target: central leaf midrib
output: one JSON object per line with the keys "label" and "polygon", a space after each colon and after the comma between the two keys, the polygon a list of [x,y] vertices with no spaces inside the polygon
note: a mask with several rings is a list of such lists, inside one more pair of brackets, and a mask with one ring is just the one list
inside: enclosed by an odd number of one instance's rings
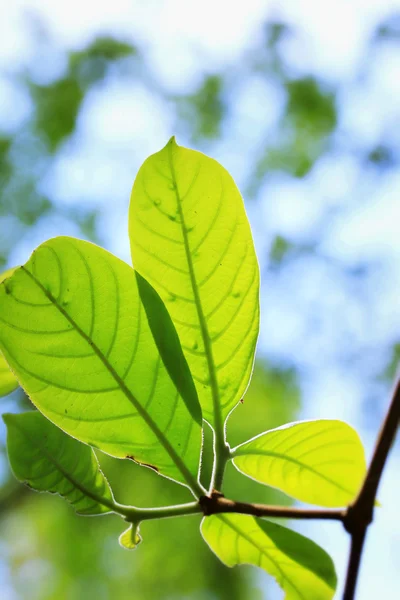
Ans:
{"label": "central leaf midrib", "polygon": [[114,502],[96,494],[88,489],[78,481],[70,474],[54,459],[52,455],[48,453],[44,447],[42,446],[34,439],[18,424],[14,422],[14,426],[26,437],[33,446],[37,446],[48,461],[56,467],[69,482],[86,496],[90,498],[99,504],[109,508],[112,512],[117,512]]}
{"label": "central leaf midrib", "polygon": [[185,220],[174,167],[172,153],[172,143],[168,148],[168,154],[172,180],[176,198],[185,251],[193,293],[201,331],[207,362],[209,373],[213,403],[214,425],[219,435],[223,430],[222,416],[220,406],[220,395],[212,349],[212,345],[203,309],[189,244]]}
{"label": "central leaf midrib", "polygon": [[234,451],[235,455],[234,459],[237,458],[253,455],[254,456],[265,456],[273,458],[276,458],[293,463],[300,467],[304,468],[334,486],[350,495],[353,495],[350,491],[341,485],[318,471],[311,466],[291,456],[276,452],[265,450],[260,449],[252,450],[246,450],[242,449],[244,450],[239,452]]}
{"label": "central leaf midrib", "polygon": [[21,268],[39,287],[46,296],[79,334],[90,346],[114,379],[122,391],[152,431],[163,446],[193,492],[199,492],[199,486],[192,475],[167,439],[153,420],[146,412],[107,359],[95,343],[79,326],[56,300],[53,296],[31,272],[23,266]]}

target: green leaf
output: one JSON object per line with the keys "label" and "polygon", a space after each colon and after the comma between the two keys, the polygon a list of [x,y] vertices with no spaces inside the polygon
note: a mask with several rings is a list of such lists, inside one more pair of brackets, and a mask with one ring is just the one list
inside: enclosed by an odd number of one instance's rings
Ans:
{"label": "green leaf", "polygon": [[173,137],[163,149],[146,160],[139,171],[132,190],[129,225],[131,248],[134,266],[153,286],[165,302],[177,330],[196,385],[205,418],[221,430],[223,420],[242,397],[247,387],[253,366],[255,347],[259,329],[259,270],[249,225],[241,196],[232,178],[226,170],[214,160],[198,152],[178,146]]}
{"label": "green leaf", "polygon": [[124,531],[119,537],[119,543],[124,549],[131,550],[135,549],[142,539],[139,533],[139,525],[135,523],[132,523],[127,530]]}
{"label": "green leaf", "polygon": [[85,515],[95,515],[113,511],[114,501],[110,487],[99,466],[96,456],[91,448],[68,436],[37,411],[20,414],[8,414],[2,415],[8,431],[7,441],[8,455],[12,469],[16,477],[37,491],[46,491],[57,493],[71,503],[77,513]]}
{"label": "green leaf", "polygon": [[262,483],[275,487],[301,501],[328,507],[344,506],[353,501],[360,487],[366,471],[366,465],[363,447],[357,432],[346,423],[336,420],[317,420],[289,424],[259,435],[232,450],[234,464],[239,471]]}
{"label": "green leaf", "polygon": [[[49,241],[39,247],[28,262],[0,287],[0,346],[22,385],[41,412],[70,435],[113,456],[131,458],[201,493],[197,479],[201,441],[201,414],[194,384],[190,385],[191,376],[176,335],[161,348],[154,341],[151,329],[165,324],[170,336],[172,327],[167,311],[155,318],[152,312],[162,310],[154,297],[144,310],[134,270],[106,251],[92,244],[71,238],[60,237]],[[179,383],[171,379],[164,361],[167,352],[172,352],[181,370]],[[139,279],[142,292],[145,284]]]}
{"label": "green leaf", "polygon": [[11,268],[4,272],[0,274],[0,284],[8,278],[10,278],[15,271],[17,267],[13,267],[15,268]]}
{"label": "green leaf", "polygon": [[0,397],[6,396],[16,389],[18,388],[19,384],[16,378],[10,369],[7,362],[4,357],[0,351]]}
{"label": "green leaf", "polygon": [[[1,352],[0,353],[0,397],[6,396],[16,389],[18,388],[19,384],[16,378],[10,369],[8,364]],[[0,275],[0,283],[11,276],[16,269],[10,269]]]}
{"label": "green leaf", "polygon": [[328,554],[320,547],[309,539],[289,529],[266,520],[258,519],[245,515],[233,514],[209,516],[202,520],[201,531],[204,539],[220,560],[230,567],[240,564],[248,564],[258,566],[274,577],[282,589],[286,592],[285,600],[330,600],[334,596],[337,580],[333,563]]}

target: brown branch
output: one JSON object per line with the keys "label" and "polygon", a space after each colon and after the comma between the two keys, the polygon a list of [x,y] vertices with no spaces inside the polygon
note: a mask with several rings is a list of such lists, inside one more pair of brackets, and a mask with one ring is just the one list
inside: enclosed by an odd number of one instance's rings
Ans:
{"label": "brown branch", "polygon": [[269,505],[239,502],[226,498],[219,493],[215,493],[210,497],[204,496],[198,500],[205,516],[221,513],[237,513],[250,515],[258,517],[278,517],[294,519],[319,519],[344,521],[347,514],[347,510],[313,509],[306,509]]}
{"label": "brown branch", "polygon": [[346,580],[343,597],[343,600],[354,600],[358,573],[360,568],[361,558],[367,530],[367,526],[360,530],[352,534],[351,539],[351,545],[347,571]]}
{"label": "brown branch", "polygon": [[367,529],[373,519],[373,514],[377,490],[388,455],[396,434],[400,419],[400,377],[393,391],[392,400],[379,433],[369,468],[358,496],[354,503],[348,509],[344,524],[345,528],[351,535],[351,547],[343,600],[354,600],[356,586]]}
{"label": "brown branch", "polygon": [[321,509],[305,509],[238,502],[225,498],[220,492],[215,492],[209,496],[204,496],[199,499],[200,506],[205,516],[221,513],[238,513],[262,517],[280,517],[294,519],[320,519],[341,521],[347,531],[351,536],[351,547],[349,559],[343,600],[354,600],[357,581],[367,529],[373,519],[373,514],[377,491],[385,464],[400,421],[400,378],[395,387],[390,405],[378,436],[371,461],[359,493],[355,501],[346,509],[341,510]]}

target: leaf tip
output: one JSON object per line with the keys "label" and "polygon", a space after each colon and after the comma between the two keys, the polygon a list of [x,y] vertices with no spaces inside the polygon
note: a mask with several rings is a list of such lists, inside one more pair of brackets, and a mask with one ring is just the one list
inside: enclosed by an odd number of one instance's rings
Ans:
{"label": "leaf tip", "polygon": [[176,137],[174,134],[169,140],[166,146],[170,146],[175,147],[173,146],[178,146],[177,142],[176,141]]}
{"label": "leaf tip", "polygon": [[2,417],[3,421],[5,424],[7,426],[11,424],[13,419],[15,416],[14,414],[10,413],[5,413],[1,415],[3,416]]}

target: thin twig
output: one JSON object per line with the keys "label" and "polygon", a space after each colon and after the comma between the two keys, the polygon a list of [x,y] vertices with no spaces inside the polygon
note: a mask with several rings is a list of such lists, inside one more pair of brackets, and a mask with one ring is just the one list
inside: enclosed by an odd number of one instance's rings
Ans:
{"label": "thin twig", "polygon": [[149,508],[141,508],[117,504],[119,513],[124,515],[127,521],[132,522],[140,523],[141,521],[159,519],[186,516],[196,514],[201,514],[202,510],[198,501],[190,503],[172,506]]}
{"label": "thin twig", "polygon": [[378,436],[374,451],[368,471],[361,490],[355,504],[360,503],[366,503],[373,508],[375,501],[377,491],[381,477],[387,458],[389,452],[395,437],[400,420],[400,377],[393,391],[392,400]]}
{"label": "thin twig", "polygon": [[388,455],[397,431],[400,420],[400,377],[395,387],[390,405],[379,433],[369,468],[358,496],[354,503],[348,509],[344,524],[345,528],[351,535],[351,547],[343,600],[354,600],[356,586],[367,529],[373,519],[373,514],[377,490]]}
{"label": "thin twig", "polygon": [[343,522],[347,514],[347,510],[313,509],[306,509],[259,504],[239,502],[226,498],[219,494],[215,494],[210,497],[202,497],[199,501],[205,516],[221,513],[237,513],[250,515],[260,517],[278,517],[294,519],[313,519],[338,520]]}
{"label": "thin twig", "polygon": [[291,519],[315,519],[334,520],[344,522],[347,516],[347,510],[323,509],[306,509],[260,504],[238,502],[224,497],[221,493],[216,492],[209,496],[203,496],[196,502],[174,506],[169,506],[150,509],[146,508],[129,507],[124,505],[116,504],[116,510],[119,514],[124,515],[126,520],[134,522],[157,519],[170,518],[191,515],[199,515],[210,516],[214,514],[227,513],[234,513],[245,514],[258,517],[277,517]]}

